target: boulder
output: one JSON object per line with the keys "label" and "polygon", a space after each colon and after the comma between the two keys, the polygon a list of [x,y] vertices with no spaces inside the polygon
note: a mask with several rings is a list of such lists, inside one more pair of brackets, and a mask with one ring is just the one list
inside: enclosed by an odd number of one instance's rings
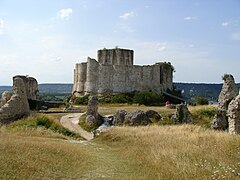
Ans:
{"label": "boulder", "polygon": [[113,117],[113,125],[122,125],[125,119],[125,117],[127,114],[128,113],[124,110],[117,110]]}
{"label": "boulder", "polygon": [[230,102],[228,109],[228,115],[229,129],[229,133],[232,134],[240,134],[240,95],[237,96],[237,97]]}
{"label": "boulder", "polygon": [[211,128],[217,130],[226,130],[228,127],[228,122],[226,114],[226,111],[224,111],[218,110],[215,116],[214,115],[214,120],[212,121]]}
{"label": "boulder", "polygon": [[98,98],[94,96],[89,96],[88,104],[86,113],[87,117],[86,116],[85,122],[87,125],[92,127],[99,126],[103,123],[103,118],[102,116],[98,114]]}
{"label": "boulder", "polygon": [[98,121],[99,117],[96,115],[87,115],[85,122],[87,125],[92,127],[100,125],[99,120]]}
{"label": "boulder", "polygon": [[101,125],[96,129],[93,131],[93,135],[94,137],[98,136],[102,133],[108,131],[110,128],[111,130],[111,125],[108,123],[112,120],[108,119],[110,118],[104,117],[103,120],[104,121],[102,125]]}
{"label": "boulder", "polygon": [[188,123],[192,122],[192,116],[186,105],[182,104],[180,104],[176,106],[176,110],[174,114],[171,119],[175,121],[175,124],[179,124]]}
{"label": "boulder", "polygon": [[148,110],[144,113],[146,113],[147,117],[151,119],[153,121],[157,122],[161,120],[162,120],[162,116],[157,112],[153,110]]}
{"label": "boulder", "polygon": [[94,115],[98,114],[98,98],[95,96],[89,96],[88,104],[86,114],[89,115]]}
{"label": "boulder", "polygon": [[130,126],[146,125],[151,124],[149,123],[153,123],[152,122],[149,118],[144,111],[140,110],[137,110],[133,112],[132,113],[127,115],[126,118],[127,121]]}
{"label": "boulder", "polygon": [[149,110],[145,112],[141,110],[137,110],[133,112],[129,113],[127,111],[123,110],[117,110],[113,117],[113,125],[127,125],[134,126],[143,125],[147,125],[151,123],[160,121],[162,118],[162,116],[155,111],[153,110]]}
{"label": "boulder", "polygon": [[13,80],[13,89],[12,94],[13,94],[8,102],[0,108],[0,121],[3,123],[7,123],[22,117],[28,115],[29,115],[30,111],[29,105],[28,103],[26,90],[25,85],[23,79],[22,79],[18,77],[14,77]]}
{"label": "boulder", "polygon": [[233,76],[230,74],[225,74],[223,77],[224,82],[219,97],[218,101],[217,114],[215,115],[211,124],[211,128],[213,129],[220,130],[226,130],[228,127],[228,122],[227,113],[229,104],[237,95],[237,90]]}

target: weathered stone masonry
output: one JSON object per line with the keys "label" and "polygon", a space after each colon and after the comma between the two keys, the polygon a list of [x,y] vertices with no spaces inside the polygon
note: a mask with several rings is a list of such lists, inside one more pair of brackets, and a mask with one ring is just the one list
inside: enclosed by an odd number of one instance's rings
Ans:
{"label": "weathered stone masonry", "polygon": [[172,82],[172,77],[173,69],[171,65],[161,64],[162,63],[151,65],[142,66],[134,65],[133,62],[134,52],[131,50],[115,48],[116,49],[104,49],[98,51],[98,62],[94,59],[88,58],[86,63],[76,64],[74,71],[74,76],[73,95],[77,96],[81,96],[87,94],[101,94],[112,93],[127,92],[138,91],[151,90],[155,92],[160,92],[165,91],[168,89],[172,90],[173,87]]}

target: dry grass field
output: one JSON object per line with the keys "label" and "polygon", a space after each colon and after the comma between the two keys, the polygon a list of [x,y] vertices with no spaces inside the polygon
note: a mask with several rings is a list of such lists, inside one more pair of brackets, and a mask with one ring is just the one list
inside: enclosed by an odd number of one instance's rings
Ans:
{"label": "dry grass field", "polygon": [[[194,118],[193,124],[189,125],[153,125],[142,127],[116,127],[89,142],[83,141],[76,136],[68,136],[52,129],[41,126],[33,126],[34,122],[34,117],[29,118],[0,128],[0,179],[240,179],[240,136],[234,136],[230,135],[226,132],[219,132],[208,129],[206,125],[210,121],[214,107],[210,106],[203,106],[190,108]],[[128,111],[132,111],[136,109],[143,109],[141,110],[153,109],[163,114],[172,113],[174,110],[165,109],[164,107],[154,107],[117,105],[119,106],[101,106],[99,110],[101,114],[112,114],[118,109],[124,109]],[[57,125],[61,115],[57,114],[47,118],[53,119]]]}

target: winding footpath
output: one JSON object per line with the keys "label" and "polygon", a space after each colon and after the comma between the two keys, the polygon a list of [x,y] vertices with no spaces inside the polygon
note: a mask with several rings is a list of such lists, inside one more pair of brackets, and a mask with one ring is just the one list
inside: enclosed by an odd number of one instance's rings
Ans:
{"label": "winding footpath", "polygon": [[79,119],[83,113],[73,113],[66,115],[62,117],[61,116],[60,122],[62,125],[64,127],[74,132],[79,134],[84,138],[89,141],[89,140],[93,139],[93,134],[86,131],[80,126],[78,125],[79,121]]}

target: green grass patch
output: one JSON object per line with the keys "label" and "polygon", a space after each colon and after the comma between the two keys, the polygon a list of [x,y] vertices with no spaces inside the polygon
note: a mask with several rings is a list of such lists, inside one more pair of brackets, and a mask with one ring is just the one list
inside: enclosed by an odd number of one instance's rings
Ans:
{"label": "green grass patch", "polygon": [[213,118],[217,111],[216,108],[212,107],[210,107],[208,108],[198,109],[194,110],[190,113],[192,113],[193,120],[192,124],[201,126],[202,127],[206,128],[210,128],[211,124],[211,122]]}
{"label": "green grass patch", "polygon": [[91,132],[96,128],[94,127],[88,126],[85,122],[85,120],[87,116],[88,115],[84,114],[79,118],[79,125],[85,130],[89,132]]}
{"label": "green grass patch", "polygon": [[73,132],[72,132],[65,128],[61,126],[62,125],[53,119],[53,118],[42,115],[35,115],[22,120],[20,120],[6,126],[6,129],[10,131],[27,131],[32,129],[33,130],[39,129],[48,130],[52,131],[52,132],[61,134],[65,136],[77,138],[80,138],[80,136]]}

